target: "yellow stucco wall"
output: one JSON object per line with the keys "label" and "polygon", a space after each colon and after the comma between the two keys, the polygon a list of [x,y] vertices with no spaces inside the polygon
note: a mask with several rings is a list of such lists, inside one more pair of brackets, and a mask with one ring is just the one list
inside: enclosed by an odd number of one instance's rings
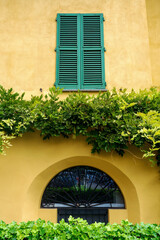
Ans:
{"label": "yellow stucco wall", "polygon": [[150,56],[151,60],[152,72],[153,85],[156,86],[160,86],[160,1],[158,0],[146,0],[147,11],[148,25],[149,36],[150,48]]}
{"label": "yellow stucco wall", "polygon": [[141,222],[139,221],[154,223],[152,222],[160,223],[160,205],[159,207],[160,194],[159,167],[154,167],[152,168],[148,162],[140,157],[142,154],[135,148],[131,148],[122,158],[114,152],[111,153],[91,154],[91,149],[85,141],[84,137],[79,137],[75,140],[71,139],[66,139],[59,137],[44,141],[39,137],[39,133],[27,133],[22,138],[18,138],[12,141],[13,145],[10,149],[7,150],[7,156],[0,156],[0,183],[1,181],[0,188],[1,193],[0,198],[0,219],[9,222],[13,220],[18,221],[25,221],[39,218],[39,217],[56,222],[57,214],[56,210],[40,209],[41,198],[45,188],[48,183],[56,174],[65,169],[72,166],[83,165],[91,166],[102,170],[112,177],[114,181],[118,184],[124,196],[126,208],[125,210],[109,210],[109,222],[120,222],[122,219],[127,218],[132,222]]}
{"label": "yellow stucco wall", "polygon": [[26,91],[28,95],[33,94],[38,94],[40,87],[45,91],[54,84],[55,80],[56,54],[54,50],[56,46],[56,17],[57,13],[103,13],[105,18],[104,27],[104,42],[106,50],[105,57],[105,71],[107,86],[110,89],[114,87],[121,88],[121,87],[131,89],[131,88],[138,89],[152,86],[152,81],[150,60],[148,32],[146,8],[145,0],[75,0],[0,0],[0,77],[0,84],[8,88],[13,86],[16,91]]}
{"label": "yellow stucco wall", "polygon": [[121,219],[125,220],[129,218],[128,217],[127,210],[125,209],[120,209],[122,210],[116,209],[109,209],[109,214],[108,212],[109,220],[109,221],[111,224],[116,223],[121,223]]}
{"label": "yellow stucco wall", "polygon": [[[104,23],[104,35],[105,47],[107,51],[105,54],[105,71],[107,88],[111,89],[112,87],[134,89],[139,89],[159,84],[159,37],[157,21],[160,15],[155,5],[151,6],[151,2],[156,3],[159,7],[159,0],[156,1],[142,0],[50,0],[0,0],[0,84],[7,88],[13,87],[17,91],[21,92],[25,91],[28,98],[32,94],[40,94],[39,88],[42,88],[44,92],[55,83],[56,54],[54,50],[56,46],[56,13],[103,13],[106,21]],[[56,210],[40,209],[40,203],[43,192],[48,182],[59,172],[68,167],[80,165],[88,165],[101,169],[112,177],[118,184],[124,196],[126,203],[126,210],[109,210],[109,222],[119,222],[126,217],[133,222],[160,222],[160,190],[159,171],[157,167],[151,168],[148,162],[140,157],[142,154],[135,148],[130,148],[123,158],[118,155],[114,152],[110,153],[104,153],[92,155],[89,147],[82,136],[74,140],[72,139],[54,138],[48,141],[44,141],[39,137],[38,133],[25,134],[22,138],[18,138],[12,141],[13,147],[7,150],[7,156],[0,156],[0,219],[9,222],[13,220],[18,221],[36,219],[40,217],[55,222],[57,218],[57,214]],[[67,95],[63,93],[63,98]]]}

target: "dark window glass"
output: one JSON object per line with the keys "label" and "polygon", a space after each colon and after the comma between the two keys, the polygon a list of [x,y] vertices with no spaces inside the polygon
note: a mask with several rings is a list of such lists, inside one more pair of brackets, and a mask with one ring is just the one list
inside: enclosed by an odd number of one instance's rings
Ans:
{"label": "dark window glass", "polygon": [[85,166],[77,166],[75,167],[69,168],[63,171],[58,174],[50,181],[45,190],[42,198],[41,207],[44,208],[64,208],[68,207],[73,208],[91,208],[95,207],[108,208],[124,208],[124,199],[122,194],[119,188],[112,178],[102,171],[91,167]]}

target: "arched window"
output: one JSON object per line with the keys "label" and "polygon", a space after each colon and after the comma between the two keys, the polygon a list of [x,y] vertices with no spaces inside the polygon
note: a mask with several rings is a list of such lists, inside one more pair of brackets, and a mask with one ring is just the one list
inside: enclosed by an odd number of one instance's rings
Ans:
{"label": "arched window", "polygon": [[[64,213],[65,216],[72,215],[78,217],[82,217],[88,220],[88,218],[83,215],[88,213],[95,215],[95,212],[100,215],[100,213],[109,208],[125,208],[124,200],[123,196],[119,188],[112,178],[102,171],[92,167],[86,166],[77,166],[75,167],[69,168],[59,173],[50,181],[45,190],[42,199],[41,204],[41,208],[57,208],[62,211],[59,211],[59,220],[61,219],[60,212]],[[107,219],[102,221],[107,222]],[[69,212],[66,215],[65,212]],[[62,216],[66,219],[68,218]],[[93,222],[94,221],[88,221]]]}

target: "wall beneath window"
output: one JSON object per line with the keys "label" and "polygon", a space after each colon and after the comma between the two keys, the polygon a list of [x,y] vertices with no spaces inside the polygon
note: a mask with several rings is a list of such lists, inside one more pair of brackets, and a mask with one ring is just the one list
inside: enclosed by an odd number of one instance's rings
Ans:
{"label": "wall beneath window", "polygon": [[160,1],[158,0],[146,0],[147,13],[148,23],[149,36],[150,48],[150,56],[151,60],[152,72],[153,85],[156,86],[160,86]]}
{"label": "wall beneath window", "polygon": [[40,217],[46,220],[50,220],[56,223],[57,213],[55,209],[41,209],[40,206],[43,193],[48,182],[57,174],[61,171],[72,166],[83,165],[91,166],[99,169],[107,173],[117,183],[121,190],[125,200],[126,209],[109,210],[109,222],[119,222],[123,219],[128,218],[131,222],[160,223],[160,207],[159,203],[160,195],[159,167],[151,167],[148,161],[142,158],[142,154],[137,148],[129,148],[123,158],[114,152],[110,153],[103,152],[100,154],[91,154],[91,148],[86,142],[84,137],[78,137],[75,140],[71,138],[65,139],[61,137],[57,137],[43,141],[38,132],[24,134],[23,138],[17,138],[12,141],[13,146],[7,150],[7,156],[0,156],[0,218],[6,222],[34,220]]}
{"label": "wall beneath window", "polygon": [[[56,55],[55,51],[56,43],[56,13],[103,13],[105,18],[104,27],[104,36],[106,52],[105,55],[105,71],[107,86],[110,89],[114,87],[121,88],[138,89],[152,86],[152,78],[150,60],[148,30],[146,8],[145,0],[70,0],[19,0],[0,0],[0,77],[0,83],[8,88],[13,86],[16,91],[27,91],[26,96],[30,97],[30,94],[39,94],[41,88],[45,91],[54,84],[55,80]],[[153,49],[151,54],[153,59],[155,53]]]}

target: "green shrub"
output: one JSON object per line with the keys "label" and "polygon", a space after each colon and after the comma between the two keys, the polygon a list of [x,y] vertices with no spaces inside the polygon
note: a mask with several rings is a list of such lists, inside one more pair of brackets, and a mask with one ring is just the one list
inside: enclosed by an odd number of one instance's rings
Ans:
{"label": "green shrub", "polygon": [[126,220],[121,222],[121,224],[116,224],[116,223],[112,225],[108,223],[106,226],[104,223],[94,223],[89,225],[86,220],[80,219],[81,218],[75,219],[70,216],[69,219],[69,223],[67,223],[63,220],[59,223],[55,224],[39,219],[35,221],[22,222],[18,224],[14,222],[7,224],[2,221],[0,223],[0,240],[12,240],[41,240],[39,239],[48,240],[65,240],[69,239],[74,240],[86,240],[90,239],[103,240],[107,239],[110,240],[118,240],[129,239],[133,240],[140,239],[150,240],[154,239],[156,240],[160,239],[160,225],[154,224],[145,224],[143,223],[134,225]]}

